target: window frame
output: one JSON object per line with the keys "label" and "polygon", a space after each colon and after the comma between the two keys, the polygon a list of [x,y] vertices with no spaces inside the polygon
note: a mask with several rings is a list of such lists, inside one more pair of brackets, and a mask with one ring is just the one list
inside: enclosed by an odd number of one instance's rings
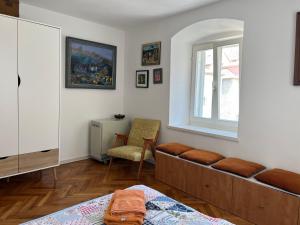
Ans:
{"label": "window frame", "polygon": [[[220,105],[220,97],[219,93],[220,87],[219,80],[221,65],[221,56],[219,49],[220,47],[234,45],[239,44],[239,72],[240,70],[239,79],[239,109],[240,111],[241,81],[242,56],[243,38],[235,38],[221,41],[215,41],[208,43],[201,44],[197,44],[193,45],[192,50],[192,65],[191,94],[191,98],[190,111],[189,124],[191,125],[208,128],[229,131],[237,132],[239,123],[239,121],[234,121],[219,119]],[[202,104],[200,102],[196,105],[195,98],[196,100],[196,92],[200,91],[196,89],[197,69],[197,52],[200,51],[210,50],[211,48],[213,51],[213,86],[212,101],[211,118],[195,117],[195,108]],[[202,101],[202,97],[200,101]]]}

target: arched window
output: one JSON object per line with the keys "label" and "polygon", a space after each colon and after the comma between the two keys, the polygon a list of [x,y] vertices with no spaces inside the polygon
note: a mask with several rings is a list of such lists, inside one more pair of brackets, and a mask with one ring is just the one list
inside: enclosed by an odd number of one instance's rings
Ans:
{"label": "arched window", "polygon": [[169,117],[169,125],[172,127],[197,130],[202,132],[224,134],[231,137],[237,137],[239,117],[239,102],[240,88],[241,66],[242,47],[244,24],[242,21],[229,19],[214,19],[196,23],[182,30],[173,36],[171,47],[170,106]]}

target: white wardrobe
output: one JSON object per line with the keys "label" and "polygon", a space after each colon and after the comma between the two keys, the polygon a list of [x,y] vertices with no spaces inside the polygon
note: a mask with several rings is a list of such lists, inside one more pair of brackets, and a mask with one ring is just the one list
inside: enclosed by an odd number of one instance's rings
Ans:
{"label": "white wardrobe", "polygon": [[57,166],[59,163],[59,125],[60,79],[60,29],[58,28],[12,17],[0,15],[0,177],[4,177],[41,169]]}

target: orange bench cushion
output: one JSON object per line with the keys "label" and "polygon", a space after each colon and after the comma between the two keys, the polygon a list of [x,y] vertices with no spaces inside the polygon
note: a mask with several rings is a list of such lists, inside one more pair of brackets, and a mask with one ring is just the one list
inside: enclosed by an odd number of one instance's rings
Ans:
{"label": "orange bench cushion", "polygon": [[259,164],[251,162],[236,158],[227,158],[218,162],[211,167],[213,167],[220,170],[225,171],[248,178],[261,171],[264,169],[265,169],[265,167]]}
{"label": "orange bench cushion", "polygon": [[220,155],[220,154],[204,150],[193,149],[184,153],[179,156],[180,157],[184,159],[202,164],[206,165],[210,165],[222,159],[224,159],[224,156]]}
{"label": "orange bench cushion", "polygon": [[300,195],[300,174],[295,173],[280,169],[273,169],[261,173],[255,176],[256,179],[262,182],[270,185],[276,187],[280,188],[289,192],[291,192]]}
{"label": "orange bench cushion", "polygon": [[168,143],[166,144],[161,144],[156,147],[157,150],[173,155],[177,156],[183,153],[192,149],[193,148],[182,144],[176,143]]}

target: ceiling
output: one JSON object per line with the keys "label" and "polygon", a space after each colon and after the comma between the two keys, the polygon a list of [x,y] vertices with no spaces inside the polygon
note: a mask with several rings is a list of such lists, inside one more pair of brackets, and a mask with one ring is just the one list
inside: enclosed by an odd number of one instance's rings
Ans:
{"label": "ceiling", "polygon": [[215,2],[220,0],[20,0],[21,2],[62,13],[88,20],[117,27],[122,27],[138,25],[143,23],[163,18],[180,13]]}

